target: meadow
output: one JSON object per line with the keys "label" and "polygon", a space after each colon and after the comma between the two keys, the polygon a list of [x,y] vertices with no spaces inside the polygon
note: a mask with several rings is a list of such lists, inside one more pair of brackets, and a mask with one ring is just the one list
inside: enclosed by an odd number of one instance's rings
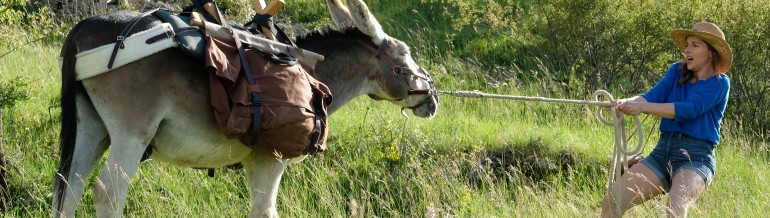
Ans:
{"label": "meadow", "polygon": [[[607,172],[613,141],[613,129],[599,122],[593,115],[595,107],[486,99],[469,99],[441,96],[439,115],[433,119],[404,118],[396,106],[362,97],[351,102],[330,117],[329,150],[288,167],[278,195],[278,211],[284,217],[597,217],[607,180]],[[669,20],[640,19],[662,11],[663,3],[640,2],[638,7],[629,2],[590,1],[586,8],[574,8],[566,1],[478,1],[467,4],[460,1],[438,1],[422,0],[396,4],[386,1],[367,1],[387,32],[409,44],[421,64],[431,72],[440,90],[480,90],[492,93],[579,99],[587,99],[594,89],[608,89],[618,98],[637,94],[658,79],[666,65],[679,60],[675,48],[666,38],[666,27],[686,28],[701,19],[675,17]],[[3,203],[2,217],[50,217],[52,181],[58,162],[59,107],[60,74],[57,60],[62,32],[66,33],[67,25],[48,19],[54,27],[51,32],[34,32],[23,23],[3,23],[0,42],[0,84],[21,80],[25,85],[17,88],[29,98],[2,109],[2,143],[9,173],[8,199]],[[768,71],[757,66],[768,62],[768,56],[736,56],[735,74],[729,74],[737,88],[731,95],[730,114],[723,125],[722,141],[717,148],[717,174],[709,189],[689,212],[691,217],[763,217],[770,209],[770,141],[768,134],[768,103],[754,97],[766,94]],[[215,177],[208,177],[206,171],[173,167],[150,159],[142,164],[131,185],[125,217],[243,217],[248,211],[249,198],[243,173],[239,170],[217,169]],[[611,10],[605,23],[582,23],[608,29],[632,26],[660,31],[632,49],[641,55],[612,56],[615,48],[637,39],[631,33],[608,32],[630,39],[590,38],[605,45],[583,53],[568,54],[567,45],[544,47],[551,39],[541,35],[543,20],[558,20],[563,13],[574,22],[583,22],[577,17],[590,15],[593,9]],[[322,1],[290,0],[281,20],[303,25],[310,29],[323,27],[329,20]],[[754,14],[749,7],[742,16],[720,11],[711,19],[720,19],[729,27],[758,23],[752,29],[729,33],[727,37],[764,33],[770,29],[767,15]],[[660,217],[665,215],[666,196],[662,196],[629,211],[631,217]],[[643,116],[646,138],[644,152],[649,152],[657,140],[657,118]],[[628,71],[610,79],[615,70],[595,75],[598,68],[591,68],[589,55],[597,55],[597,63],[628,63],[624,65],[601,65],[610,69]],[[91,200],[92,183],[78,209],[80,217],[94,217]],[[552,36],[571,37],[574,24],[553,22]],[[734,50],[760,49],[761,42],[735,40]],[[752,10],[770,9],[769,2],[743,1],[739,4],[755,4]],[[698,2],[694,8],[698,17],[713,6]],[[7,12],[21,9],[9,7],[0,16],[35,18],[29,14],[17,15]],[[739,6],[724,4],[724,10],[738,10]],[[243,12],[230,7],[233,19]],[[624,11],[635,7],[652,8],[634,12]],[[236,1],[221,1],[232,5],[249,4]],[[633,21],[611,18],[622,15]],[[489,16],[474,10],[489,10]]]}

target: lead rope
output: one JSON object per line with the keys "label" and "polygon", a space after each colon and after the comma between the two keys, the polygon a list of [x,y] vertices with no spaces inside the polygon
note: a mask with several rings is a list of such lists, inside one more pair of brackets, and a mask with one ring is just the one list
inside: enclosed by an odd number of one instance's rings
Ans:
{"label": "lead rope", "polygon": [[[610,93],[604,90],[597,90],[592,95],[593,101],[585,100],[560,99],[526,96],[515,96],[509,95],[489,94],[478,91],[438,91],[439,94],[446,94],[457,97],[476,98],[490,98],[525,101],[530,101],[587,105],[610,107],[614,119],[610,120],[605,119],[601,112],[601,107],[597,107],[595,115],[603,124],[614,127],[614,146],[610,168],[608,172],[608,180],[606,187],[608,196],[612,196],[611,189],[614,182],[619,183],[614,187],[617,191],[616,204],[617,217],[621,217],[620,210],[620,206],[623,192],[621,190],[623,181],[619,179],[622,171],[628,169],[628,155],[637,155],[643,147],[644,139],[641,122],[638,115],[634,116],[638,138],[638,145],[630,151],[625,139],[626,137],[624,116],[618,116],[615,106],[616,101]],[[599,101],[599,96],[604,96],[610,100],[607,101]]]}

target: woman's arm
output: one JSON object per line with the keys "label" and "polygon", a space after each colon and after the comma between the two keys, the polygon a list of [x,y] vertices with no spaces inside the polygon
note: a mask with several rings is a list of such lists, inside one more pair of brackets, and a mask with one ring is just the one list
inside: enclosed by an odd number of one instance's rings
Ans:
{"label": "woman's arm", "polygon": [[636,96],[616,101],[616,108],[620,111],[626,114],[631,115],[637,115],[640,113],[646,113],[665,118],[673,119],[675,114],[674,104],[670,103],[652,103],[648,102],[644,96],[639,95]]}
{"label": "woman's arm", "polygon": [[632,102],[636,102],[643,103],[648,102],[646,98],[645,97],[641,95],[636,95],[638,96],[635,96],[628,98],[617,100],[617,103]]}

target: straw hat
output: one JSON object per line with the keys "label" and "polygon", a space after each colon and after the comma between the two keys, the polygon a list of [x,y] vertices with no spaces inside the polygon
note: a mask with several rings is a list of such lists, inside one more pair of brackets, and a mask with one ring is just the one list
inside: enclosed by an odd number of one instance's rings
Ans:
{"label": "straw hat", "polygon": [[723,73],[727,72],[731,67],[733,58],[732,51],[725,38],[723,31],[715,24],[708,22],[701,22],[696,24],[695,24],[691,30],[681,29],[673,30],[671,34],[674,42],[681,52],[685,53],[686,36],[695,36],[711,45],[717,52],[722,59],[717,63],[716,70]]}

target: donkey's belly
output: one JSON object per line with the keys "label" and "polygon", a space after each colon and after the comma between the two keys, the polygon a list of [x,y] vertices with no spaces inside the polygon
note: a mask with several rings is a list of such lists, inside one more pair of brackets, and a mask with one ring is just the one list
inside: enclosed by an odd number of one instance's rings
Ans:
{"label": "donkey's belly", "polygon": [[252,154],[252,150],[241,143],[237,138],[229,139],[215,129],[212,131],[199,131],[203,129],[196,129],[178,128],[177,126],[169,125],[161,127],[152,142],[153,150],[151,158],[155,160],[166,162],[185,167],[211,168],[225,166],[241,162],[245,158]]}
{"label": "donkey's belly", "polygon": [[171,114],[161,122],[158,131],[152,141],[153,150],[152,159],[158,160],[186,167],[195,167],[208,168],[225,166],[241,162],[245,158],[252,154],[252,149],[244,145],[236,138],[229,139],[223,134],[219,130],[214,123],[214,119],[205,119],[202,117],[186,117],[181,114]]}
{"label": "donkey's belly", "polygon": [[[151,159],[167,162],[185,167],[219,167],[241,162],[245,158],[252,154],[252,150],[235,139],[228,139],[218,129],[211,104],[208,100],[210,96],[208,75],[197,61],[175,49],[169,49],[124,66],[107,73],[83,80],[83,84],[108,129],[118,132],[132,131],[127,135],[144,141],[146,137],[150,138],[146,143],[152,145],[153,153]],[[157,131],[152,131],[153,127],[157,127]]]}

